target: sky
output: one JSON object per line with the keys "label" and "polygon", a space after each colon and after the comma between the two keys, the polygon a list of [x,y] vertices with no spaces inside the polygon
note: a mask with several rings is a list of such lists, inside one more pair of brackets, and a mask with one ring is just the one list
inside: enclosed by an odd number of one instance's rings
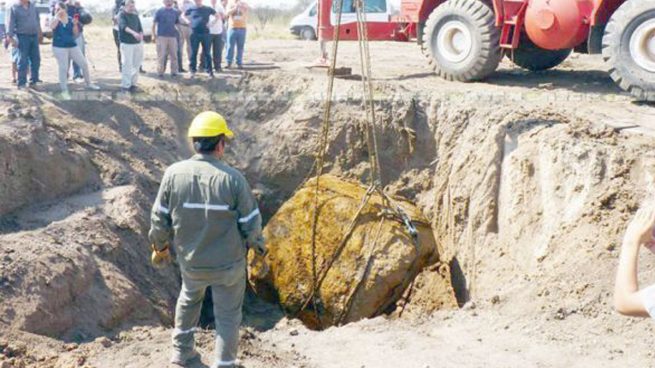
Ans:
{"label": "sky", "polygon": [[[252,7],[263,6],[289,8],[293,6],[297,3],[297,0],[246,0]],[[90,5],[97,6],[101,8],[110,8],[114,2],[110,0],[82,0],[82,3]],[[136,0],[137,8],[151,8],[158,5],[163,2],[160,0]]]}

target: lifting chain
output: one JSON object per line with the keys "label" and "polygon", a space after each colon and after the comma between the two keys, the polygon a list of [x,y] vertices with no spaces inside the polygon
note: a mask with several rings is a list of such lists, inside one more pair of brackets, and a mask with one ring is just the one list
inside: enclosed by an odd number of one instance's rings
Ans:
{"label": "lifting chain", "polygon": [[[395,217],[405,225],[408,232],[418,248],[418,233],[410,218],[402,208],[393,202],[391,198],[384,193],[382,185],[378,146],[376,134],[376,120],[369,45],[364,0],[355,0],[354,4],[357,16],[358,44],[359,48],[365,104],[367,113],[366,130],[366,138],[369,155],[371,171],[369,187],[362,199],[355,215],[331,258],[327,261],[319,272],[317,262],[316,248],[319,213],[320,178],[323,174],[329,141],[330,124],[334,91],[335,74],[341,31],[344,0],[337,0],[337,23],[334,30],[330,65],[328,71],[328,80],[326,98],[324,104],[322,127],[314,167],[316,179],[315,183],[311,235],[312,281],[312,288],[311,292],[297,313],[301,313],[311,304],[319,329],[323,329],[323,322],[319,311],[321,304],[319,292],[324,281],[334,262],[338,259],[352,235],[364,210],[372,196],[376,193],[381,195],[383,208],[389,209],[395,213]],[[373,244],[369,247],[367,261],[364,269],[359,276],[355,286],[349,294],[344,308],[338,317],[337,323],[341,324],[345,321],[349,313],[354,296],[368,275],[373,255],[379,238],[383,223],[388,214],[381,213],[379,226]]]}

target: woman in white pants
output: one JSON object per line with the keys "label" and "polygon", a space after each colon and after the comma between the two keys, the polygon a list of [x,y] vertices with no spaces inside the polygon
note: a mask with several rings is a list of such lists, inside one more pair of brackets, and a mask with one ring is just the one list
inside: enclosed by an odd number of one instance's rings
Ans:
{"label": "woman in white pants", "polygon": [[71,60],[75,62],[82,69],[86,85],[88,89],[99,90],[99,87],[91,83],[88,64],[77,43],[76,38],[79,33],[79,19],[69,17],[67,13],[66,4],[60,1],[56,6],[55,11],[55,16],[51,23],[51,27],[53,32],[53,53],[58,63],[59,80],[62,92],[62,97],[69,99],[70,95],[68,89],[68,67]]}
{"label": "woman in white pants", "polygon": [[136,10],[134,0],[127,0],[123,10],[118,16],[118,20],[120,47],[122,58],[122,81],[121,86],[124,91],[134,92],[136,89],[136,85],[143,60],[144,51],[143,50],[143,29]]}

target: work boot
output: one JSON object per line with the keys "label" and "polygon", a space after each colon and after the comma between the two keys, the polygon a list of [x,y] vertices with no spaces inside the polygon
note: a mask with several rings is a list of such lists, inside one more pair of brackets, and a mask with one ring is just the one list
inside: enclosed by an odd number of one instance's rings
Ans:
{"label": "work boot", "polygon": [[183,366],[183,367],[192,362],[201,358],[201,355],[195,349],[188,353],[185,354],[177,350],[174,350],[170,362],[176,365]]}

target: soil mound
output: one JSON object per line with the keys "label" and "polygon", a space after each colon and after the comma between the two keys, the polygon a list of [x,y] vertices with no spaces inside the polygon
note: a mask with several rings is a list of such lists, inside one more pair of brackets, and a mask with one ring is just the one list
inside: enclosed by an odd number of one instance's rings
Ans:
{"label": "soil mound", "polygon": [[78,148],[72,148],[45,127],[42,113],[35,109],[22,107],[17,103],[7,109],[13,120],[0,125],[0,216],[7,214],[23,206],[40,201],[50,200],[76,192],[82,188],[97,183],[99,179],[96,170],[87,154]]}
{"label": "soil mound", "polygon": [[[356,183],[345,181],[333,176],[325,176],[320,178],[318,195],[319,213],[316,235],[315,266],[318,281],[325,275],[315,299],[303,310],[304,303],[312,297],[314,264],[311,247],[312,225],[316,179],[312,179],[287,202],[282,207],[270,221],[264,231],[269,249],[265,264],[251,257],[251,282],[259,294],[279,302],[287,313],[300,319],[311,329],[342,324],[378,315],[388,310],[398,300],[417,274],[426,266],[439,261],[439,253],[429,224],[417,208],[405,201],[398,202],[416,225],[418,232],[417,242],[413,239],[400,219],[388,215],[380,195],[374,195],[362,211],[360,219],[341,250],[340,246],[366,192],[366,188]],[[441,285],[440,294],[431,297],[443,300],[443,307],[455,307],[456,302],[449,278],[441,277],[432,281]]]}

